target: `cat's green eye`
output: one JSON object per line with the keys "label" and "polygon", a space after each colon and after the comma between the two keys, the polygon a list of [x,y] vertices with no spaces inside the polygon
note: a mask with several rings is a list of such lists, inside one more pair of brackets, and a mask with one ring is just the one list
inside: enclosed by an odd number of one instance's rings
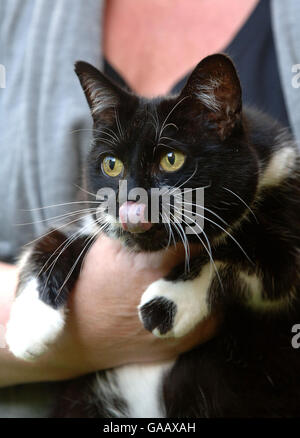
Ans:
{"label": "cat's green eye", "polygon": [[111,177],[115,177],[121,174],[124,168],[122,161],[115,157],[111,156],[106,156],[102,161],[102,169],[105,174]]}
{"label": "cat's green eye", "polygon": [[172,152],[165,153],[161,158],[160,165],[163,170],[167,172],[174,172],[180,169],[184,163],[186,158],[184,154],[178,151],[170,151]]}

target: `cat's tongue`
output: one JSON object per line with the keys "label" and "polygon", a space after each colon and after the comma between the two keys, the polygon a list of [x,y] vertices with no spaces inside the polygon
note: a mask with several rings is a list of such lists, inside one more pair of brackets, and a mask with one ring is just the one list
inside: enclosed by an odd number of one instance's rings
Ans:
{"label": "cat's tongue", "polygon": [[141,203],[137,203],[130,201],[126,201],[128,202],[123,203],[119,209],[119,216],[121,224],[123,229],[132,233],[142,233],[148,231],[152,227],[151,223],[147,221],[145,217],[146,205]]}

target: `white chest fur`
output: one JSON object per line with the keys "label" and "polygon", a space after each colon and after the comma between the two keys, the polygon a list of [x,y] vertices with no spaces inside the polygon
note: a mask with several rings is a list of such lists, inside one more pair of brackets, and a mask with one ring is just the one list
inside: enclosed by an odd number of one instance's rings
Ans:
{"label": "white chest fur", "polygon": [[[161,418],[165,417],[165,410],[162,401],[162,382],[164,374],[171,368],[174,362],[172,361],[153,364],[142,364],[128,365],[106,372],[106,379],[101,379],[101,375],[98,375],[95,383],[94,390],[95,395],[104,401],[106,407],[112,416],[120,417],[139,418]],[[120,412],[111,402],[116,396],[125,401],[127,406],[126,411]]]}

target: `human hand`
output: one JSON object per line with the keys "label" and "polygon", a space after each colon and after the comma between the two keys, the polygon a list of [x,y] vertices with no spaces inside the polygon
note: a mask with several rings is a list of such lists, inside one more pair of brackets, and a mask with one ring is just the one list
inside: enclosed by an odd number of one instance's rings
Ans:
{"label": "human hand", "polygon": [[18,360],[21,374],[18,383],[26,381],[41,381],[66,379],[97,370],[109,368],[129,363],[164,360],[172,358],[196,345],[209,339],[216,333],[219,322],[219,315],[213,315],[203,322],[191,333],[181,339],[158,339],[144,329],[138,317],[137,307],[143,292],[150,283],[166,275],[172,267],[184,259],[184,250],[180,247],[163,252],[149,254],[141,253],[133,253],[122,247],[120,243],[102,235],[92,247],[87,256],[76,286],[70,297],[67,323],[63,333],[44,356],[31,363],[22,363],[25,370],[22,376],[22,366]]}

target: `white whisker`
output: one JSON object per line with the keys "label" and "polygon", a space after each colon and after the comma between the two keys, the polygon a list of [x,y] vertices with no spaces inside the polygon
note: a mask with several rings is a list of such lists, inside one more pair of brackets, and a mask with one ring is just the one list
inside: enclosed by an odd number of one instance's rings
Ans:
{"label": "white whisker", "polygon": [[198,163],[196,163],[195,169],[191,176],[184,181],[181,185],[177,186],[173,186],[170,192],[171,196],[177,189],[179,189],[184,185],[188,183],[194,176],[198,169]]}
{"label": "white whisker", "polygon": [[64,203],[48,205],[48,206],[41,207],[30,209],[20,209],[20,211],[29,212],[38,211],[46,209],[58,207],[71,205],[76,204],[82,204],[86,203],[88,204],[92,203],[99,204],[99,201],[91,201],[86,200],[82,201],[73,201]]}
{"label": "white whisker", "polygon": [[122,129],[119,117],[118,112],[116,108],[117,107],[114,107],[115,115],[116,122],[120,137],[120,138],[124,138],[124,134]]}
{"label": "white whisker", "polygon": [[251,264],[254,265],[253,261],[250,258],[242,247],[239,243],[230,233],[217,223],[214,221],[204,216],[194,212],[189,212],[197,216],[204,219],[204,221],[206,220],[208,221],[220,229],[233,240]]}
{"label": "white whisker", "polygon": [[229,192],[240,200],[247,208],[251,213],[256,221],[258,223],[259,223],[257,218],[255,214],[248,204],[236,193],[229,189],[225,187],[223,187],[223,189]]}
{"label": "white whisker", "polygon": [[174,123],[170,124],[169,122],[168,126],[166,123],[171,115],[175,110],[183,101],[189,97],[190,96],[185,96],[177,102],[172,108],[167,115],[164,121],[160,130],[158,142],[160,141],[160,137],[161,137],[163,132],[167,127],[172,125],[176,127],[178,131],[178,128]]}
{"label": "white whisker", "polygon": [[85,244],[82,250],[76,259],[71,269],[67,275],[61,287],[59,288],[58,293],[55,299],[56,301],[59,297],[61,292],[71,276],[75,269],[80,259],[87,247],[99,233],[94,233],[86,239],[84,243],[86,243]]}
{"label": "white whisker", "polygon": [[96,211],[98,209],[96,208],[85,208],[87,209],[83,209],[72,212],[70,212],[55,216],[44,219],[31,222],[14,224],[16,225],[14,226],[23,226],[36,224],[46,222],[52,221],[56,219],[63,219],[74,216],[79,215],[83,213]]}
{"label": "white whisker", "polygon": [[195,206],[197,208],[204,209],[202,210],[207,211],[209,212],[219,219],[224,225],[229,226],[229,224],[221,217],[210,209],[207,209],[209,208],[203,206],[199,206],[199,205],[195,203],[191,203],[186,201],[183,201],[183,205],[188,205]]}
{"label": "white whisker", "polygon": [[173,218],[172,224],[175,228],[184,246],[185,254],[185,272],[190,270],[189,262],[190,258],[190,248],[188,240],[185,234],[181,224],[176,220],[177,218],[170,212],[169,211],[170,214]]}
{"label": "white whisker", "polygon": [[[38,241],[52,233],[54,230],[54,229],[50,229],[50,230],[39,237],[25,244],[24,246],[28,246]],[[55,229],[57,231],[70,225],[82,219],[82,217],[80,217],[76,219],[68,222],[57,227]]]}
{"label": "white whisker", "polygon": [[[223,291],[223,284],[216,265],[213,258],[211,246],[208,238],[206,234],[202,228],[194,221],[190,222],[194,224],[199,228],[199,230],[204,236],[208,246],[208,249],[201,238],[197,232],[192,228],[190,226],[187,222],[182,219],[183,222],[189,227],[190,227],[205,249],[210,259],[210,263],[212,264],[220,285]],[[183,214],[183,215],[186,219],[190,219],[189,217]]]}
{"label": "white whisker", "polygon": [[85,193],[90,195],[96,198],[97,198],[97,195],[93,193],[88,191],[82,187],[76,184],[74,184],[75,188],[76,186],[77,188]]}

